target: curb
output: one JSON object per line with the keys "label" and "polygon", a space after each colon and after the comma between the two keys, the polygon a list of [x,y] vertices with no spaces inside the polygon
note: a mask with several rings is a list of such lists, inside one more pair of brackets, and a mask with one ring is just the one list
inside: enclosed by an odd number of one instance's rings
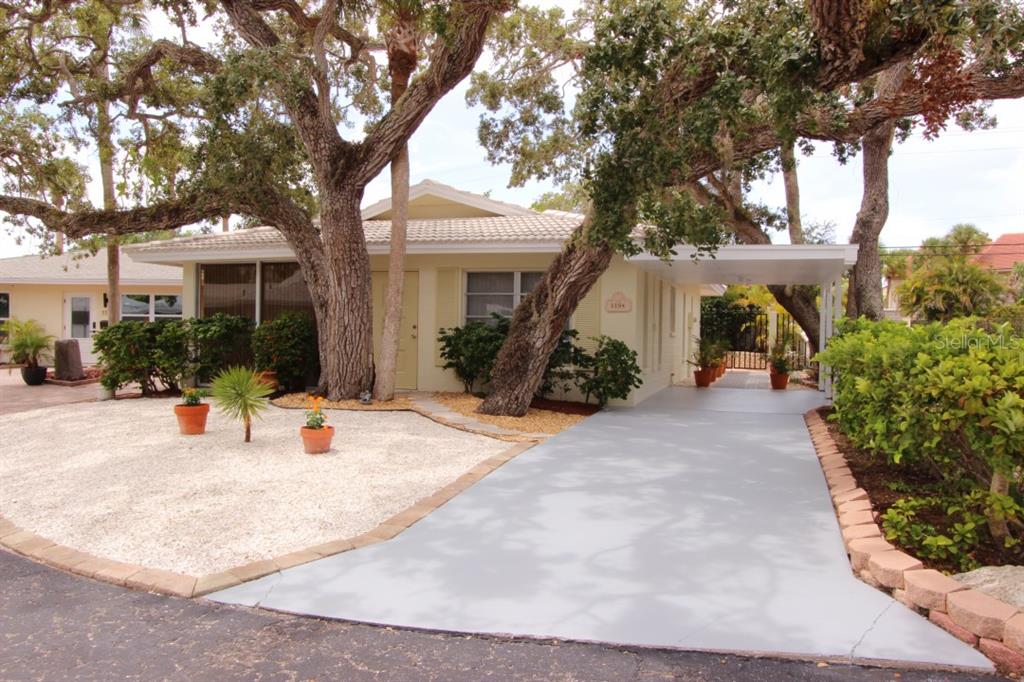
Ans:
{"label": "curb", "polygon": [[877,521],[878,517],[866,491],[859,487],[826,423],[815,409],[803,415],[828,485],[853,573],[864,582],[891,595],[897,600],[978,650],[992,661],[1000,672],[1015,677],[1024,675],[1024,613],[1012,606],[979,591],[972,589],[933,569],[926,569],[917,558],[897,549],[885,539]]}
{"label": "curb", "polygon": [[358,536],[331,541],[264,560],[260,560],[212,574],[194,576],[102,558],[62,545],[23,529],[0,515],[0,546],[39,562],[71,573],[138,590],[188,598],[199,597],[309,562],[392,539],[504,464],[538,443],[532,440],[518,443],[476,465],[442,488],[383,521],[372,529]]}

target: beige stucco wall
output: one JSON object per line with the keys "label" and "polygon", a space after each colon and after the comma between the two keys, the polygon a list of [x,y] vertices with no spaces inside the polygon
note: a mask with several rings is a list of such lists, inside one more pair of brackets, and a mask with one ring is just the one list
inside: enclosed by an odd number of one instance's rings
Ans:
{"label": "beige stucco wall", "polygon": [[[43,325],[47,332],[58,338],[67,336],[65,321],[64,301],[68,296],[87,296],[91,299],[92,315],[98,329],[101,322],[107,321],[107,310],[103,305],[103,297],[106,287],[102,285],[0,284],[0,291],[11,295],[11,316],[21,319],[33,319]],[[181,292],[181,286],[152,286],[122,285],[122,294],[176,294]]]}
{"label": "beige stucco wall", "polygon": [[[635,404],[674,383],[687,382],[690,374],[686,360],[693,351],[692,337],[699,334],[699,286],[675,285],[651,275],[617,257],[577,309],[570,325],[579,332],[582,345],[593,348],[592,336],[606,335],[621,340],[639,353],[644,385],[622,404]],[[416,362],[418,390],[462,391],[462,387],[453,372],[443,369],[436,338],[440,329],[465,324],[465,273],[484,271],[544,271],[553,259],[554,254],[412,254],[407,257],[406,269],[418,282]],[[183,305],[186,316],[195,315],[198,297],[195,263],[185,263],[183,269]],[[386,273],[387,255],[372,255],[371,270],[376,273]],[[629,301],[628,311],[609,311],[609,301],[613,298]],[[581,399],[574,391],[567,394],[555,394],[554,398]],[[671,308],[673,287],[675,291],[675,316]]]}

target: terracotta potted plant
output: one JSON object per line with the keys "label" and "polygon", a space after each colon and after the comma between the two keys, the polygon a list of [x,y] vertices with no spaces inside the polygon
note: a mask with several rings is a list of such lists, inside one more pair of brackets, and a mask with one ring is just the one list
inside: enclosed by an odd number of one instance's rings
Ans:
{"label": "terracotta potted plant", "polygon": [[303,442],[304,452],[308,454],[321,454],[327,452],[330,448],[334,433],[334,427],[326,424],[326,416],[320,408],[324,398],[310,396],[307,400],[306,425],[300,428],[300,433]]}
{"label": "terracotta potted plant", "polygon": [[206,397],[206,393],[200,389],[194,388],[183,388],[182,393],[182,402],[174,406],[174,412],[177,418],[180,434],[185,435],[199,435],[204,433],[208,414],[210,409],[210,405],[202,402],[202,398]]}
{"label": "terracotta potted plant", "polygon": [[276,392],[279,388],[279,383],[276,370],[263,370],[258,373],[261,380],[266,384],[271,387],[273,392]]}
{"label": "terracotta potted plant", "polygon": [[698,347],[693,355],[693,359],[688,362],[695,366],[694,377],[695,385],[699,388],[707,388],[714,379],[717,372],[719,360],[719,348],[711,339],[697,339]]}
{"label": "terracotta potted plant", "polygon": [[775,390],[785,390],[788,385],[791,370],[788,357],[784,349],[780,348],[776,348],[771,354],[769,358],[769,364],[771,387]]}

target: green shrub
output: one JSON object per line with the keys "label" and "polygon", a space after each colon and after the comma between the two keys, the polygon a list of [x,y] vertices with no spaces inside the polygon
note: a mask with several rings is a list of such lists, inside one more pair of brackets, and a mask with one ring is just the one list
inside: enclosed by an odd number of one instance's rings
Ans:
{"label": "green shrub", "polygon": [[[181,349],[173,348],[177,342],[176,334],[170,334],[165,338],[166,346],[158,346],[158,340],[166,325],[174,322],[150,322],[122,321],[109,326],[93,335],[93,346],[99,356],[99,364],[103,370],[101,382],[104,387],[113,390],[129,384],[139,384],[144,395],[156,394],[162,387],[175,388],[177,384],[171,377],[171,372],[180,367],[182,361],[178,354]],[[159,367],[159,361],[172,365],[174,369]]]}
{"label": "green shrub", "polygon": [[[961,503],[951,502],[939,497],[908,497],[896,501],[882,516],[882,527],[887,539],[914,551],[916,555],[922,558],[955,565],[958,570],[966,572],[978,568],[979,562],[973,557],[981,542],[980,531],[984,528],[985,519],[983,515]],[[928,511],[942,516],[946,522],[942,530],[933,524],[919,518],[919,513]]]}
{"label": "green shrub", "polygon": [[192,359],[195,364],[196,377],[201,382],[208,382],[218,372],[224,368],[233,365],[249,365],[252,361],[251,338],[253,331],[253,321],[247,317],[217,313],[207,317],[188,319],[192,348]]}
{"label": "green shrub", "polygon": [[637,353],[620,340],[605,336],[596,337],[597,347],[592,356],[586,356],[581,360],[582,368],[578,376],[578,386],[585,396],[586,403],[593,395],[602,408],[610,399],[626,399],[633,389],[642,386],[641,369],[637,361]]}
{"label": "green shrub", "polygon": [[[490,373],[498,354],[508,335],[511,323],[509,319],[492,313],[493,321],[490,325],[473,320],[464,326],[440,330],[438,340],[441,344],[441,357],[445,360],[444,369],[453,369],[467,392],[471,394],[476,386],[482,388],[490,381]],[[568,329],[563,333],[550,357],[537,392],[538,396],[547,396],[559,389],[568,391],[577,381],[577,371],[586,357],[585,351],[577,344],[578,332]]]}
{"label": "green shrub", "polygon": [[300,313],[287,312],[266,323],[262,323],[252,334],[252,348],[254,360],[257,369],[275,371],[280,384],[291,390],[304,390],[309,380],[314,379],[319,373],[319,362],[316,327],[309,317]]}
{"label": "green shrub", "polygon": [[268,402],[267,398],[273,391],[273,387],[264,382],[261,376],[252,369],[236,365],[222,371],[213,380],[211,386],[211,394],[221,412],[243,423],[245,431],[244,442],[251,442],[251,424],[254,417],[258,417],[267,407]]}
{"label": "green shrub", "polygon": [[207,319],[166,320],[153,322],[120,321],[94,334],[92,343],[99,356],[99,364],[103,369],[102,386],[112,390],[134,383],[141,387],[144,395],[155,393],[161,389],[175,390],[190,378],[197,377],[202,381],[208,380],[215,370],[221,369],[234,352],[239,338],[243,337],[247,340],[251,322],[244,318],[219,314]]}
{"label": "green shrub", "polygon": [[441,356],[445,363],[442,368],[453,370],[467,393],[472,393],[476,383],[486,383],[489,379],[490,371],[508,332],[509,324],[507,318],[495,315],[495,323],[491,325],[476,321],[469,322],[465,326],[439,330],[438,340],[441,344]]}
{"label": "green shrub", "polygon": [[1019,473],[1024,465],[1024,345],[1020,337],[1007,334],[1004,329],[989,332],[978,319],[956,319],[947,324],[908,327],[897,323],[857,321],[846,326],[815,359],[832,367],[834,374],[834,418],[854,445],[885,457],[898,472],[902,464],[917,465],[935,473],[942,483],[943,503],[981,509],[988,521],[988,531],[999,546],[1009,547],[1018,542],[1012,531],[1021,518],[1022,487]]}

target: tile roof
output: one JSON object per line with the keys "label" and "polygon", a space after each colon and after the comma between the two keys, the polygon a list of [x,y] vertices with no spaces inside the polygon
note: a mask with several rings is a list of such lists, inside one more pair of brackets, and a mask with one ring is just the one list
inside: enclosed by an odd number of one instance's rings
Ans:
{"label": "tile roof", "polygon": [[986,245],[975,259],[978,264],[999,271],[1011,271],[1015,263],[1024,262],[1024,233],[1008,233],[1002,235],[995,240]]}
{"label": "tile roof", "polygon": [[[409,244],[455,244],[527,242],[543,243],[564,241],[579,223],[580,217],[573,214],[559,213],[529,215],[438,219],[414,219],[408,221],[407,238]],[[265,226],[222,233],[189,236],[128,247],[135,253],[146,255],[165,252],[275,248],[287,246],[283,235],[274,228]],[[367,246],[386,246],[389,242],[391,225],[389,220],[370,220],[363,223]]]}
{"label": "tile roof", "polygon": [[[32,255],[0,259],[0,283],[31,283],[106,284],[107,278],[105,250],[94,254],[83,252],[69,252],[59,256],[48,256]],[[182,284],[182,269],[177,266],[136,262],[126,250],[122,249],[120,264],[120,280],[127,284]]]}

